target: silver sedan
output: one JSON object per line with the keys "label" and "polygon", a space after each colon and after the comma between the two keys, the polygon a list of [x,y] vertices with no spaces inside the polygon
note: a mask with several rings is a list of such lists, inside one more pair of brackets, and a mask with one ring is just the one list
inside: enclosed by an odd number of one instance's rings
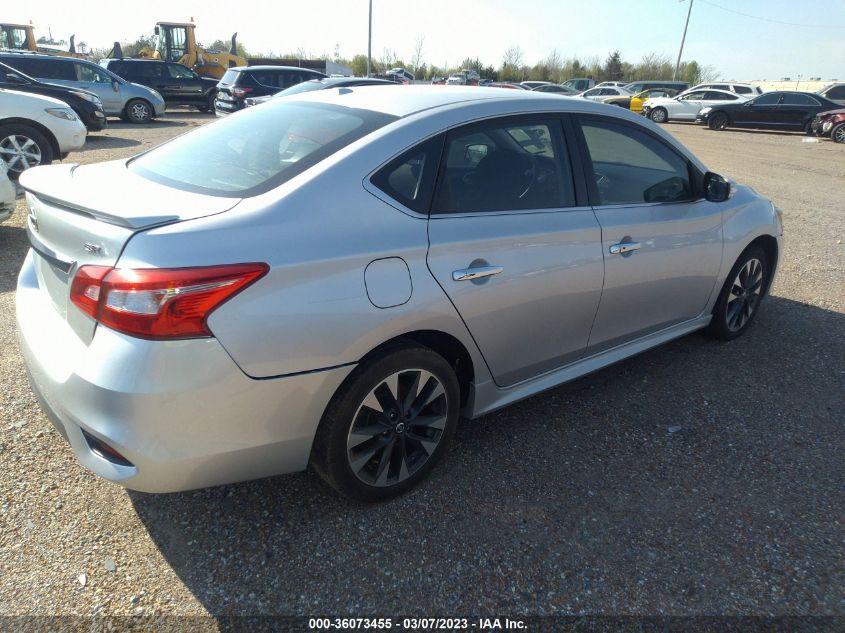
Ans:
{"label": "silver sedan", "polygon": [[25,172],[31,249],[18,276],[17,315],[22,349],[40,404],[86,468],[125,487],[152,492],[183,490],[302,470],[310,465],[338,491],[367,501],[397,495],[421,481],[443,456],[460,416],[474,418],[704,327],[721,340],[735,339],[749,328],[774,276],[781,245],[781,219],[770,201],[711,172],[671,136],[649,121],[618,107],[523,91],[414,86],[395,91],[369,87],[319,91],[269,102],[199,129],[131,159],[91,165],[41,167]]}

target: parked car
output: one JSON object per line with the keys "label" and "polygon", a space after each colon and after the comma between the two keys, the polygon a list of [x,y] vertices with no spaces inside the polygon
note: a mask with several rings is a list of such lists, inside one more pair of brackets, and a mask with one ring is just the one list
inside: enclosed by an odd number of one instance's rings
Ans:
{"label": "parked car", "polygon": [[[23,175],[31,221],[39,223],[18,279],[16,302],[20,347],[40,402],[86,468],[126,487],[152,492],[188,489],[301,470],[309,464],[339,492],[365,500],[383,499],[406,491],[428,474],[445,452],[461,415],[471,419],[701,328],[726,341],[746,333],[775,275],[783,230],[772,202],[711,172],[670,134],[629,111],[583,100],[519,91],[413,86],[402,89],[367,87],[306,93],[265,104],[193,131],[127,161],[40,168]],[[86,208],[84,223],[72,209]]]}
{"label": "parked car", "polygon": [[532,89],[534,91],[544,93],[553,93],[568,96],[575,96],[580,94],[579,92],[567,86],[556,84],[544,84]]}
{"label": "parked car", "polygon": [[8,178],[8,170],[5,162],[0,159],[0,222],[4,221],[10,217],[14,211],[16,198],[16,189],[15,184]]}
{"label": "parked car", "polygon": [[845,83],[834,83],[827,86],[818,92],[819,95],[833,102],[841,105],[845,105]]}
{"label": "parked car", "polygon": [[594,87],[624,87],[630,82],[618,81],[606,81],[598,84]]}
{"label": "parked car", "polygon": [[73,89],[65,86],[38,81],[20,71],[0,62],[0,88],[56,98],[70,106],[89,131],[99,131],[107,127],[107,123],[101,101],[95,94],[87,91]]}
{"label": "parked car", "polygon": [[387,70],[386,74],[394,76],[400,78],[402,82],[412,83],[415,79],[414,75],[406,69],[399,67]]}
{"label": "parked car", "polygon": [[567,86],[578,92],[583,92],[592,88],[595,87],[595,80],[588,78],[575,78],[567,80],[562,84]]}
{"label": "parked car", "polygon": [[305,68],[282,66],[246,66],[230,68],[219,81],[214,106],[217,116],[225,116],[246,107],[245,100],[249,97],[269,96],[307,80],[327,78],[325,74]]}
{"label": "parked car", "polygon": [[17,180],[24,170],[41,165],[47,165],[57,158],[63,159],[71,152],[82,148],[85,142],[87,130],[76,114],[66,103],[55,98],[4,89],[0,89],[0,159],[6,164],[10,179]]}
{"label": "parked car", "polygon": [[634,95],[624,95],[604,98],[602,101],[607,104],[616,105],[640,114],[644,102],[651,98],[658,98],[663,97],[670,98],[677,95],[678,91],[666,88],[659,88],[655,89],[648,89]]}
{"label": "parked car", "polygon": [[578,95],[582,98],[598,101],[603,101],[605,98],[617,96],[625,96],[630,97],[632,94],[623,88],[609,88],[611,87],[600,88],[596,87],[588,90]]}
{"label": "parked car", "polygon": [[732,127],[801,131],[810,134],[813,117],[822,112],[839,108],[837,104],[817,94],[787,91],[774,91],[765,93],[749,101],[703,107],[696,119],[697,123],[706,124],[711,130],[721,130]]}
{"label": "parked car", "polygon": [[689,89],[689,83],[681,81],[657,80],[646,80],[644,81],[637,81],[628,83],[623,87],[630,93],[635,94],[648,89],[663,88],[668,88],[676,90],[680,93]]}
{"label": "parked car", "polygon": [[438,77],[434,76],[436,77],[432,77],[431,82],[432,85],[445,85],[446,82],[448,78],[446,77]]}
{"label": "parked car", "polygon": [[165,102],[161,95],[149,87],[129,82],[108,70],[92,62],[83,59],[41,54],[0,52],[0,61],[36,79],[92,92],[100,99],[106,116],[118,117],[133,123],[145,124],[165,114]]}
{"label": "parked car", "polygon": [[489,87],[493,87],[510,89],[521,90],[527,90],[527,88],[518,83],[504,82],[493,82],[489,84]]}
{"label": "parked car", "polygon": [[838,109],[823,112],[814,117],[811,126],[811,131],[817,135],[822,136],[829,136],[834,142],[841,143],[845,143],[845,109]]}
{"label": "parked car", "polygon": [[490,86],[493,82],[493,80],[488,78],[484,78],[486,79],[479,79],[478,84],[480,86]]}
{"label": "parked car", "polygon": [[473,69],[465,69],[457,73],[450,75],[446,81],[446,85],[477,85],[480,80],[480,75]]}
{"label": "parked car", "polygon": [[273,94],[259,97],[251,97],[246,99],[245,103],[247,107],[258,105],[264,103],[273,98],[289,96],[317,90],[366,86],[372,85],[393,86],[399,85],[392,81],[372,78],[350,77],[330,77],[321,79],[313,79],[305,81],[286,89]]}
{"label": "parked car", "polygon": [[736,93],[722,90],[697,90],[685,92],[673,98],[662,97],[650,98],[643,103],[642,114],[656,123],[665,123],[671,121],[696,121],[702,108],[720,106],[724,104],[742,103],[747,102],[746,98]]}
{"label": "parked car", "polygon": [[763,93],[762,89],[758,86],[746,83],[728,82],[711,82],[698,84],[688,89],[688,91],[699,90],[721,90],[733,92],[749,98]]}
{"label": "parked car", "polygon": [[544,81],[524,81],[520,82],[520,86],[521,85],[529,90],[535,89],[541,86],[553,85],[552,82]]}
{"label": "parked car", "polygon": [[195,106],[202,112],[213,112],[213,104],[217,89],[217,80],[209,77],[201,77],[193,70],[179,63],[148,59],[102,59],[100,65],[128,81],[154,89],[161,95],[167,105]]}

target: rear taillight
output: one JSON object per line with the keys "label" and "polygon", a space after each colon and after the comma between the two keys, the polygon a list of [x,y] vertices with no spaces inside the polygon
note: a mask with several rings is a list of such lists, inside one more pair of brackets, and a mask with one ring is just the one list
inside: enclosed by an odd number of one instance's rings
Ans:
{"label": "rear taillight", "polygon": [[83,266],[79,268],[71,284],[70,299],[80,309],[99,323],[126,334],[149,339],[174,339],[208,337],[212,335],[207,325],[207,318],[213,310],[265,274],[269,268],[263,262],[206,267],[167,269],[126,269],[97,266]]}
{"label": "rear taillight", "polygon": [[238,98],[243,98],[249,93],[253,92],[253,88],[248,87],[244,88],[235,87],[232,90],[233,95]]}

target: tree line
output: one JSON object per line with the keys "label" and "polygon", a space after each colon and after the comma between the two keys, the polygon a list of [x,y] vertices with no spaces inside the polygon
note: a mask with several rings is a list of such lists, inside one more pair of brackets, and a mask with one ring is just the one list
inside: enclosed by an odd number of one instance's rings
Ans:
{"label": "tree line", "polygon": [[[419,80],[430,80],[445,77],[465,69],[474,69],[483,78],[499,81],[547,81],[558,83],[577,77],[587,77],[597,81],[632,81],[648,79],[670,80],[675,72],[675,64],[669,55],[651,52],[634,63],[625,60],[619,50],[611,52],[603,61],[599,56],[580,58],[576,56],[564,57],[554,50],[543,59],[531,64],[525,60],[525,54],[519,46],[511,46],[504,53],[498,66],[483,63],[480,58],[466,57],[457,65],[438,65],[426,62],[424,56],[424,38],[420,37],[416,39],[409,61],[404,60],[394,50],[384,49],[380,55],[372,59],[370,73],[382,73],[392,68],[405,68]],[[367,73],[367,56],[359,53],[349,58],[342,56],[338,44],[332,53],[317,54],[302,48],[282,54],[249,51],[240,40],[237,44],[239,56],[246,58],[253,57],[307,59],[325,59],[349,67],[357,77]],[[682,62],[676,79],[693,84],[715,80],[719,74],[713,67],[692,60]],[[124,56],[135,56],[142,48],[153,48],[153,37],[141,36],[135,41],[122,43]],[[230,42],[216,39],[203,48],[229,50]],[[107,50],[91,51],[95,58],[107,55]]]}

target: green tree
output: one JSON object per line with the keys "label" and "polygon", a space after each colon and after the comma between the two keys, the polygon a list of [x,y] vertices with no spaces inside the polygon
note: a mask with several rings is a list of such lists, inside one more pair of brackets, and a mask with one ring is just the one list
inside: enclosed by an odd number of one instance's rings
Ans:
{"label": "green tree", "polygon": [[[231,47],[231,40],[227,41],[218,39],[212,42],[207,47],[200,44],[201,47],[205,49],[211,49],[223,51],[229,51]],[[251,57],[244,45],[240,41],[236,41],[236,51],[237,55],[243,58]]]}
{"label": "green tree", "polygon": [[624,69],[621,54],[618,50],[616,50],[608,56],[604,68],[604,79],[608,81],[621,81],[624,76]]}
{"label": "green tree", "polygon": [[349,64],[353,72],[353,75],[362,77],[366,76],[367,70],[367,56],[363,54],[358,54],[353,57]]}
{"label": "green tree", "polygon": [[151,36],[141,35],[138,39],[132,42],[122,42],[121,46],[124,56],[129,57],[137,57],[140,51],[145,48],[150,49],[154,49],[154,41]]}

